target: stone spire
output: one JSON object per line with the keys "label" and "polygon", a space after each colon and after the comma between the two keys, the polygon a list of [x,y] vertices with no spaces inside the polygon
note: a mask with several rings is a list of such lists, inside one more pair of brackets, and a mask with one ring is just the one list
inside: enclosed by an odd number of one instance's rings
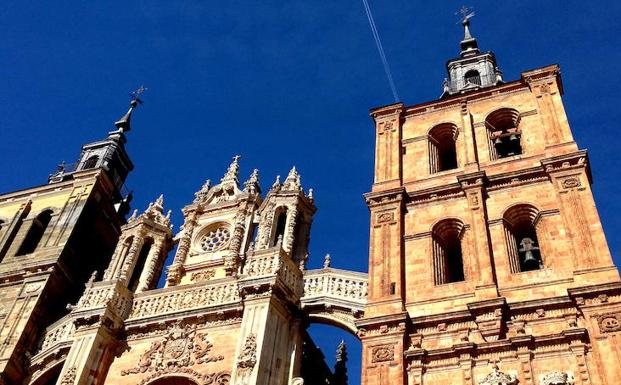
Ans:
{"label": "stone spire", "polygon": [[342,339],[337,348],[336,353],[336,362],[334,368],[334,385],[347,385],[348,383],[347,367],[346,364],[348,359],[346,345]]}
{"label": "stone spire", "polygon": [[239,163],[240,155],[235,155],[225,174],[221,180],[222,183],[229,182],[234,182],[239,185],[238,173],[239,175]]}
{"label": "stone spire", "polygon": [[288,191],[292,191],[301,190],[301,178],[298,172],[297,171],[295,166],[293,166],[283,184],[283,189]]}
{"label": "stone spire", "polygon": [[258,169],[254,169],[249,178],[245,183],[244,181],[244,191],[251,194],[260,194],[261,191],[259,181],[259,173]]}

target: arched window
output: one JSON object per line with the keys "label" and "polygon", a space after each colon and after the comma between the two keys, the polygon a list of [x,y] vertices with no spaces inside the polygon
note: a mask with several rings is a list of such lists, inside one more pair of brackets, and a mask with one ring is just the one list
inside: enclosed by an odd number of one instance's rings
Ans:
{"label": "arched window", "polygon": [[20,256],[24,255],[29,254],[35,251],[44,234],[45,231],[51,219],[52,214],[52,210],[45,210],[39,214],[36,218],[34,218],[30,227],[15,256]]}
{"label": "arched window", "polygon": [[476,70],[468,70],[464,76],[464,85],[467,86],[476,85],[480,86],[481,84],[481,78],[479,72]]}
{"label": "arched window", "polygon": [[462,249],[462,238],[464,229],[464,225],[461,221],[454,219],[447,219],[441,221],[434,226],[432,230],[433,256],[434,278],[434,283],[438,285],[455,282],[464,281],[465,279]]}
{"label": "arched window", "polygon": [[428,136],[429,141],[430,169],[430,173],[434,173],[457,168],[456,140],[457,136],[457,127],[452,124],[444,123],[446,124],[441,124],[431,129]]}
{"label": "arched window", "polygon": [[99,156],[95,155],[91,156],[83,163],[82,169],[90,169],[96,167],[97,164],[99,160]]}
{"label": "arched window", "polygon": [[286,208],[279,212],[277,216],[276,227],[272,243],[272,246],[275,246],[277,243],[279,238],[284,236],[285,231],[286,227],[287,215],[287,210]]}
{"label": "arched window", "polygon": [[486,126],[488,130],[490,157],[493,160],[507,157],[522,154],[521,137],[521,130],[519,129],[520,117],[519,112],[514,109],[507,108],[503,108],[489,114],[485,121]]}
{"label": "arched window", "polygon": [[135,291],[137,288],[139,283],[139,279],[146,263],[146,260],[153,244],[153,238],[146,238],[135,262],[131,277],[128,283],[128,287],[131,291]]}
{"label": "arched window", "polygon": [[539,216],[538,210],[534,207],[530,205],[523,204],[514,206],[505,212],[503,218],[507,248],[510,260],[511,272],[515,273],[541,269],[543,267],[536,227]]}

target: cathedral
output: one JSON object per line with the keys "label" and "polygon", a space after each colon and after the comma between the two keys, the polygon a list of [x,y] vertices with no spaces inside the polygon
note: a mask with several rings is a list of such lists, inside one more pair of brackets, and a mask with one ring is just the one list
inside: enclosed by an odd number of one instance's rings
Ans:
{"label": "cathedral", "polygon": [[[331,324],[356,336],[362,344],[362,385],[613,385],[621,383],[621,280],[611,256],[590,188],[592,181],[588,156],[574,141],[562,101],[563,85],[557,64],[526,71],[516,80],[505,80],[493,52],[481,52],[466,16],[459,57],[449,60],[441,98],[407,107],[401,102],[370,110],[375,130],[374,180],[365,198],[370,214],[368,274],[332,268],[328,255],[320,269],[306,268],[315,204],[312,189],[305,189],[295,167],[282,179],[262,189],[258,169],[240,179],[238,155],[215,182],[207,180],[182,210],[183,226],[175,233],[162,195],[143,210],[130,210],[131,196],[123,186],[134,166],[125,147],[139,98],[135,95],[128,110],[105,139],[83,145],[76,164],[61,164],[44,185],[0,194],[0,385],[348,385],[346,345],[339,344],[335,367],[330,367],[306,330],[311,323]],[[163,265],[174,249],[173,262]]]}

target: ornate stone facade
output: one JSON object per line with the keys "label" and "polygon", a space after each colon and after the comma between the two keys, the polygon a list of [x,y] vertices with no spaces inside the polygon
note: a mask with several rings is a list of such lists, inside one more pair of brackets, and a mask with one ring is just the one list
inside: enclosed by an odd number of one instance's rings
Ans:
{"label": "ornate stone facade", "polygon": [[[371,217],[369,275],[332,268],[329,253],[321,269],[306,270],[311,223],[316,210],[312,190],[305,191],[295,166],[262,196],[257,169],[240,185],[238,155],[217,184],[206,181],[183,211],[183,226],[175,235],[162,196],[125,220],[131,197],[121,194],[123,181],[133,166],[123,148],[137,99],[106,140],[84,145],[77,167],[63,166],[49,178],[49,184],[0,196],[0,384],[59,385],[275,385],[308,384],[347,385],[345,344],[340,343],[333,373],[304,329],[311,322],[330,323],[350,332],[362,341],[362,385],[569,385],[613,385],[621,382],[621,280],[611,258],[590,188],[591,178],[587,154],[575,144],[563,107],[559,68],[552,65],[523,73],[519,80],[504,83],[489,52],[479,64],[476,40],[468,33],[461,47],[467,55],[448,63],[451,80],[442,99],[408,107],[399,103],[371,110],[376,130],[375,182],[366,197]],[[482,68],[496,76],[479,85],[471,69]],[[163,263],[176,243],[174,260],[166,270]],[[157,283],[165,270],[164,287]]]}

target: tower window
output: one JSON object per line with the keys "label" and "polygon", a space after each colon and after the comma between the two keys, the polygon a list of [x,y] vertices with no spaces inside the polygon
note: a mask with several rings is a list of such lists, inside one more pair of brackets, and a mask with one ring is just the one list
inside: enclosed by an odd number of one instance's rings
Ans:
{"label": "tower window", "polygon": [[519,128],[520,118],[518,111],[508,108],[503,108],[492,113],[486,118],[485,123],[488,130],[490,157],[493,160],[507,157],[522,154],[521,137],[521,132]]}
{"label": "tower window", "polygon": [[468,70],[464,76],[464,86],[468,87],[473,85],[480,86],[481,84],[481,77],[478,71],[476,70]]}
{"label": "tower window", "polygon": [[528,205],[518,205],[507,210],[503,217],[506,242],[510,263],[512,273],[516,273],[541,269],[543,265],[536,226],[538,217],[538,211],[535,207]]}
{"label": "tower window", "polygon": [[442,221],[435,225],[432,231],[433,253],[434,283],[438,285],[455,282],[465,281],[462,248],[462,238],[464,229],[464,225],[461,221],[454,219],[448,219]]}
{"label": "tower window", "polygon": [[83,163],[82,169],[88,169],[95,168],[99,160],[99,156],[95,155],[91,156]]}
{"label": "tower window", "polygon": [[16,254],[16,256],[20,256],[24,255],[29,254],[35,251],[44,234],[45,231],[51,219],[52,211],[50,210],[45,210],[33,219],[32,223],[25,237]]}
{"label": "tower window", "polygon": [[147,258],[153,244],[153,239],[149,238],[146,238],[140,251],[133,269],[131,277],[128,284],[128,288],[132,291],[135,291],[137,288],[139,283],[139,279],[145,266]]}
{"label": "tower window", "polygon": [[278,215],[277,217],[276,228],[274,235],[273,241],[272,242],[272,246],[275,246],[277,243],[279,238],[284,236],[285,231],[286,227],[287,215],[287,210],[283,209]]}
{"label": "tower window", "polygon": [[430,174],[457,168],[456,138],[457,136],[457,127],[452,124],[441,124],[431,129],[428,136],[429,144],[429,154]]}

